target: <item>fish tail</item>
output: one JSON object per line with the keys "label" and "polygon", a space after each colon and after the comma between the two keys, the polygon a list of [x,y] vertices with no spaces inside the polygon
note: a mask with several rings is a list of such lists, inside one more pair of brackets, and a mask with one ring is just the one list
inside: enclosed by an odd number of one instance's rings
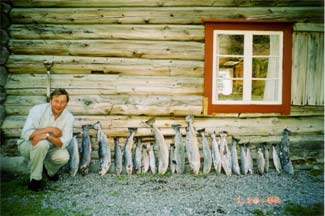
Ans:
{"label": "fish tail", "polygon": [[153,127],[153,125],[155,122],[155,118],[153,117],[151,118],[146,121],[145,120],[145,124],[150,125],[148,126]]}
{"label": "fish tail", "polygon": [[129,127],[128,130],[130,133],[138,131],[137,130],[137,128]]}
{"label": "fish tail", "polygon": [[179,124],[173,124],[170,126],[174,129],[178,129],[182,126]]}
{"label": "fish tail", "polygon": [[198,129],[197,132],[200,133],[205,132],[205,128],[201,128],[203,129]]}
{"label": "fish tail", "polygon": [[194,116],[192,115],[187,115],[185,119],[186,122],[189,123],[193,123],[194,119]]}

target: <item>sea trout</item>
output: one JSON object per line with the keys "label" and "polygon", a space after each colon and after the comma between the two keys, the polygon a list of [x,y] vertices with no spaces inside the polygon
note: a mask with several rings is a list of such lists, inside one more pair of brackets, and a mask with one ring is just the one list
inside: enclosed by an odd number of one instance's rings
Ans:
{"label": "sea trout", "polygon": [[91,154],[92,150],[90,137],[88,133],[89,129],[93,129],[94,128],[93,125],[82,125],[82,148],[81,153],[82,157],[80,165],[80,170],[83,175],[84,175],[88,174],[89,170],[89,166],[91,161]]}
{"label": "sea trout", "polygon": [[176,170],[177,174],[181,174],[184,173],[185,157],[185,145],[183,141],[182,135],[180,131],[180,125],[176,124],[171,126],[173,128],[175,132],[175,136],[174,140],[175,144],[175,154]]}
{"label": "sea trout", "polygon": [[111,165],[111,154],[110,147],[107,140],[107,137],[103,131],[101,127],[101,126],[100,122],[98,122],[94,125],[94,129],[98,130],[97,131],[97,141],[99,146],[98,153],[99,156],[101,169],[99,173],[102,176],[106,175]]}
{"label": "sea trout", "polygon": [[68,149],[70,157],[69,160],[69,164],[70,170],[69,172],[71,176],[75,176],[77,174],[79,166],[80,160],[79,144],[78,143],[77,136],[78,135],[74,134],[72,139],[67,149]]}
{"label": "sea trout", "polygon": [[220,152],[219,145],[218,141],[217,141],[215,132],[214,132],[210,134],[212,141],[212,159],[214,167],[214,168],[216,171],[217,175],[221,174],[221,170],[222,166],[221,161],[221,156]]}
{"label": "sea trout", "polygon": [[119,144],[119,139],[118,137],[114,137],[114,151],[115,155],[114,153],[115,158],[114,162],[116,174],[118,176],[120,176],[121,173],[123,168],[122,162],[122,158],[123,152],[122,154],[121,148]]}
{"label": "sea trout", "polygon": [[294,174],[294,170],[289,154],[290,154],[289,147],[289,134],[290,132],[286,127],[283,131],[281,140],[280,145],[280,152],[279,157],[280,155],[280,161],[283,169],[287,174],[292,175]]}
{"label": "sea trout", "polygon": [[247,166],[246,155],[245,147],[246,146],[242,145],[240,147],[240,153],[241,169],[241,173],[245,175],[247,174],[248,170]]}
{"label": "sea trout", "polygon": [[249,144],[247,144],[246,154],[246,158],[247,172],[250,174],[254,174],[253,165],[253,161],[251,151],[251,145]]}
{"label": "sea trout", "polygon": [[169,161],[171,173],[174,174],[176,173],[176,166],[175,151],[175,145],[176,144],[172,143],[170,145]]}
{"label": "sea trout", "polygon": [[189,162],[189,163],[194,175],[198,175],[199,174],[200,166],[200,158],[198,141],[196,135],[196,133],[193,126],[194,117],[190,115],[188,116],[186,116],[185,121],[187,122],[186,135],[186,149]]}
{"label": "sea trout", "polygon": [[143,144],[142,153],[142,160],[141,165],[142,163],[141,172],[143,173],[147,173],[149,169],[150,165],[149,152],[149,145],[151,144],[145,144],[144,146]]}
{"label": "sea trout", "polygon": [[278,173],[281,173],[282,170],[279,157],[275,147],[275,144],[273,144],[272,147],[272,153],[273,161],[275,168]]}
{"label": "sea trout", "polygon": [[134,168],[135,173],[137,174],[141,172],[141,168],[142,152],[142,147],[141,143],[142,139],[141,137],[138,137],[136,138],[137,142],[136,140],[136,145],[133,158]]}
{"label": "sea trout", "polygon": [[135,134],[137,130],[137,128],[128,128],[130,134],[127,138],[126,142],[124,146],[124,160],[125,164],[126,172],[128,175],[131,175],[133,171],[132,151],[132,149],[134,141],[133,139]]}
{"label": "sea trout", "polygon": [[157,170],[156,162],[155,158],[154,149],[154,145],[152,142],[149,147],[149,166],[152,174],[156,174]]}
{"label": "sea trout", "polygon": [[210,172],[212,164],[212,158],[211,151],[209,145],[208,140],[205,135],[205,130],[204,128],[199,130],[198,131],[199,134],[200,132],[202,139],[203,157],[204,157],[203,172],[203,174],[208,174]]}
{"label": "sea trout", "polygon": [[163,135],[159,129],[154,125],[155,121],[154,119],[150,119],[144,123],[150,126],[155,138],[155,142],[157,146],[158,160],[158,173],[162,175],[165,174],[168,168],[169,162],[169,153],[168,146],[165,140]]}
{"label": "sea trout", "polygon": [[224,171],[227,176],[231,176],[232,172],[232,165],[231,153],[229,150],[227,140],[227,133],[228,132],[224,131],[220,133],[220,145],[221,161],[222,167]]}
{"label": "sea trout", "polygon": [[265,170],[265,160],[263,154],[262,149],[263,148],[259,147],[257,152],[257,156],[256,159],[258,171],[260,175],[263,175]]}
{"label": "sea trout", "polygon": [[231,157],[232,155],[232,172],[237,175],[240,175],[240,169],[238,161],[237,151],[237,147],[236,147],[239,142],[239,139],[237,139],[233,137],[232,140]]}

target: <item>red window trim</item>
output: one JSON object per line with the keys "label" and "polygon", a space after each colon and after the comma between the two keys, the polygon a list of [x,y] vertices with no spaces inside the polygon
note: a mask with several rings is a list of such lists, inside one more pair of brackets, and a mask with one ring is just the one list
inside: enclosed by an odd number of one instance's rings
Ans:
{"label": "red window trim", "polygon": [[[292,53],[292,42],[293,22],[281,21],[250,20],[235,20],[213,19],[206,19],[202,21],[205,22],[205,44],[204,89],[204,97],[207,98],[207,114],[220,113],[280,113],[286,115],[290,114],[291,96],[291,75]],[[283,31],[283,63],[282,67],[283,69],[282,100],[282,104],[278,105],[261,105],[251,104],[239,105],[233,104],[229,105],[219,104],[218,105],[212,104],[212,78],[213,44],[213,29],[224,30],[238,30]]]}

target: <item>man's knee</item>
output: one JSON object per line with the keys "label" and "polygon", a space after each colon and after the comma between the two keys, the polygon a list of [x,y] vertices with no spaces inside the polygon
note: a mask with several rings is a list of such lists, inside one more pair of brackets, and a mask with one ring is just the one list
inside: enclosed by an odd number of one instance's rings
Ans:
{"label": "man's knee", "polygon": [[47,152],[49,150],[50,144],[47,140],[44,140],[40,141],[35,145],[31,148],[33,148],[33,150],[41,151],[45,151]]}
{"label": "man's knee", "polygon": [[21,155],[27,159],[29,160],[30,156],[30,152],[32,148],[32,145],[30,141],[21,141],[23,142],[19,142],[18,145],[18,149]]}
{"label": "man's knee", "polygon": [[67,163],[68,162],[70,157],[68,152],[65,148],[64,150],[59,150],[54,153],[51,157],[51,159],[54,163],[63,165]]}

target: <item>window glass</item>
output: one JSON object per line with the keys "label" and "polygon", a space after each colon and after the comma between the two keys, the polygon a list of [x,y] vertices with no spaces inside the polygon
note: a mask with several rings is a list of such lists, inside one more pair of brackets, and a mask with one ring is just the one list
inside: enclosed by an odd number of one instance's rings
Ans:
{"label": "window glass", "polygon": [[221,55],[243,55],[244,49],[244,36],[242,35],[221,34],[220,34],[219,33],[217,39],[218,53]]}
{"label": "window glass", "polygon": [[277,80],[253,80],[252,83],[252,100],[255,101],[277,101],[279,97],[278,91],[279,85],[279,81]]}

